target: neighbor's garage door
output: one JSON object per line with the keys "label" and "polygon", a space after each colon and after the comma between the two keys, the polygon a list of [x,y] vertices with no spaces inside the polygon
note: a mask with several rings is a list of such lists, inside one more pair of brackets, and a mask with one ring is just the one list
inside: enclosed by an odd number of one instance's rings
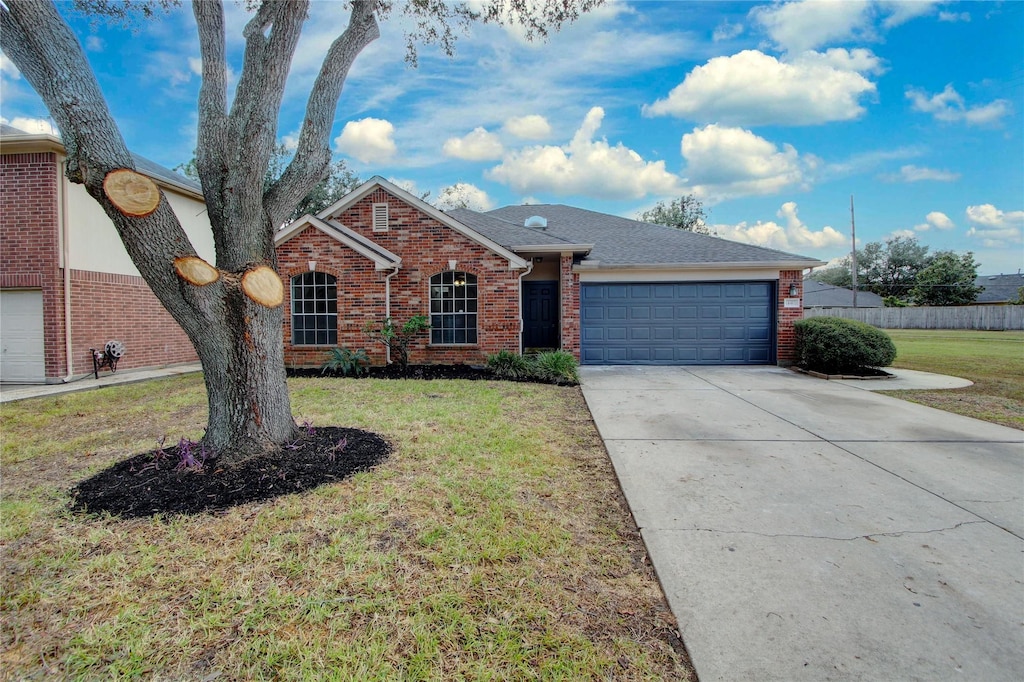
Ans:
{"label": "neighbor's garage door", "polygon": [[42,292],[37,290],[0,290],[0,381],[7,383],[42,383],[45,379],[45,372]]}
{"label": "neighbor's garage door", "polygon": [[585,282],[581,288],[581,356],[583,364],[649,364],[656,365],[741,364],[769,364],[774,362],[774,281],[760,282],[715,282],[598,284]]}

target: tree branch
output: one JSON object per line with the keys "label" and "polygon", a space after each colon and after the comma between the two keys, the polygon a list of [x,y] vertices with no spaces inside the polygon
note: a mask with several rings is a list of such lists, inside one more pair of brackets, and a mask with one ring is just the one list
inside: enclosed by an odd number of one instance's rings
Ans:
{"label": "tree branch", "polygon": [[336,108],[349,71],[355,60],[364,48],[381,36],[374,12],[377,4],[372,0],[354,0],[348,26],[332,44],[324,60],[307,102],[306,112],[295,155],[283,174],[268,190],[264,199],[265,209],[275,224],[280,224],[290,213],[293,208],[324,176],[330,162],[329,136],[334,123]]}
{"label": "tree branch", "polygon": [[196,170],[202,183],[208,214],[212,223],[224,224],[224,209],[223,192],[226,173],[225,155],[227,115],[227,71],[223,7],[220,0],[207,0],[191,4],[197,25],[202,63],[202,79],[198,100],[198,120]]}

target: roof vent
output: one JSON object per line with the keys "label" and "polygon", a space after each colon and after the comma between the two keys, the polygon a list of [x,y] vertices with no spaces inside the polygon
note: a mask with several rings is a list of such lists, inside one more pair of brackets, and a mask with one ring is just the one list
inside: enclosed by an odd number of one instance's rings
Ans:
{"label": "roof vent", "polygon": [[541,216],[536,216],[536,215],[527,218],[524,223],[525,227],[535,228],[546,229],[548,225],[547,219]]}

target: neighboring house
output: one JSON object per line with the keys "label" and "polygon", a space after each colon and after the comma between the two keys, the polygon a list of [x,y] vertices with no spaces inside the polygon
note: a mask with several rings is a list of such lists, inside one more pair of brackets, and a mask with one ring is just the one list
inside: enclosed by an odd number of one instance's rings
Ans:
{"label": "neighboring house", "polygon": [[[824,283],[811,279],[804,279],[803,284],[804,299],[803,304],[804,308],[848,308],[854,306],[853,295],[853,290]],[[856,305],[860,308],[871,308],[884,307],[884,301],[881,296],[867,291],[858,291]]]}
{"label": "neighboring house", "polygon": [[1024,275],[1018,274],[980,276],[976,278],[975,285],[983,288],[974,303],[987,305],[998,304],[1006,304],[1019,299],[1021,287],[1024,287]]}
{"label": "neighboring house", "polygon": [[[70,183],[64,175],[65,151],[60,139],[50,134],[30,134],[3,124],[0,129],[0,340],[2,344],[0,379],[6,383],[54,383],[90,374],[93,369],[90,348],[102,349],[109,340],[122,341],[126,350],[117,369],[165,365],[196,360],[196,353],[182,330],[159,303],[128,257],[111,221],[82,185]],[[136,169],[159,184],[200,254],[211,261],[215,250],[200,186],[141,157],[135,156]]]}
{"label": "neighboring house", "polygon": [[461,209],[442,212],[381,178],[374,178],[316,216],[303,216],[276,235],[279,272],[286,283],[285,362],[292,367],[318,367],[331,347],[365,348],[376,365],[386,361],[385,350],[363,331],[365,324],[377,325],[390,316],[398,325],[415,315],[429,315],[432,329],[411,346],[411,363],[482,363],[497,350],[565,349],[587,364],[785,364],[793,360],[793,322],[803,316],[801,293],[803,269],[823,265],[819,260],[561,205],[511,206],[484,213]]}

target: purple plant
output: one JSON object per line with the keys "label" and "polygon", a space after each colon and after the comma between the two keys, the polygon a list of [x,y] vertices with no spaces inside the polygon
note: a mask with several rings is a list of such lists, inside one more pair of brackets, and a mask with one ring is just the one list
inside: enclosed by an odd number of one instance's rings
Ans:
{"label": "purple plant", "polygon": [[315,430],[313,426],[312,421],[308,420],[304,420],[300,428],[304,430],[306,437],[311,437],[315,434]]}
{"label": "purple plant", "polygon": [[206,446],[183,437],[179,440],[178,449],[179,462],[175,469],[179,470],[185,470],[200,471],[208,458],[208,452]]}
{"label": "purple plant", "polygon": [[328,456],[330,461],[335,461],[337,455],[343,452],[347,445],[347,437],[342,437],[335,445],[331,450]]}
{"label": "purple plant", "polygon": [[165,459],[168,455],[164,447],[166,440],[166,434],[158,440],[157,446],[158,445],[157,449],[153,452],[153,456],[155,461],[161,461]]}

